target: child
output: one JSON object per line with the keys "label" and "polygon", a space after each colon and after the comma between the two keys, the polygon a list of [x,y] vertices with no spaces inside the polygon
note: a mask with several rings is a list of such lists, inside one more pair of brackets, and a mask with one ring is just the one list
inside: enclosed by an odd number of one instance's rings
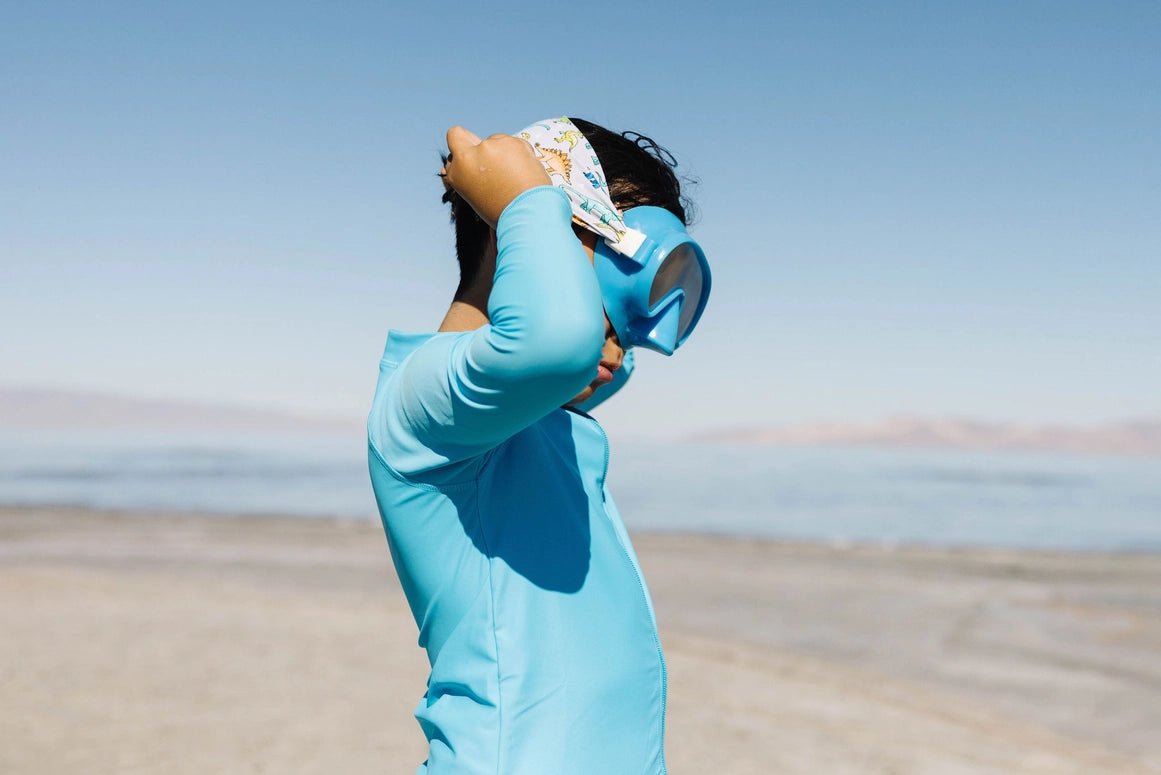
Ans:
{"label": "child", "polygon": [[459,127],[449,130],[443,176],[454,219],[462,282],[437,334],[389,334],[368,427],[371,477],[394,562],[432,666],[426,692],[415,713],[430,745],[420,774],[653,775],[665,772],[663,745],[666,676],[653,610],[633,548],[605,484],[609,451],[603,430],[583,409],[602,401],[632,345],[672,353],[693,329],[709,295],[709,272],[701,251],[685,232],[680,190],[664,151],[643,136],[620,135],[581,120],[551,119],[513,136],[478,137]]}

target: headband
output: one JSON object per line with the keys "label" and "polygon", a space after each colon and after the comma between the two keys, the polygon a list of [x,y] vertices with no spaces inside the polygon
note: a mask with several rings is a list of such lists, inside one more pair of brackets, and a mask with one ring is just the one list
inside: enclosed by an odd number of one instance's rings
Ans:
{"label": "headband", "polygon": [[539,121],[521,131],[518,136],[529,142],[554,185],[565,193],[570,201],[574,221],[603,238],[610,248],[625,256],[633,256],[646,238],[644,234],[626,225],[623,215],[613,203],[609,194],[607,182],[599,159],[587,140],[575,124],[567,116]]}

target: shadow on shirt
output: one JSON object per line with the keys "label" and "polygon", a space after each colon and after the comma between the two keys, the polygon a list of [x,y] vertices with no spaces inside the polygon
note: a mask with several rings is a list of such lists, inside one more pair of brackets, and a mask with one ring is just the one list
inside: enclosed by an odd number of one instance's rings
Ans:
{"label": "shadow on shirt", "polygon": [[[582,588],[589,570],[591,555],[590,515],[592,510],[572,432],[573,416],[567,411],[556,411],[507,440],[492,451],[481,472],[476,513],[460,504],[460,520],[477,549],[489,557],[502,560],[515,572],[542,589],[573,594]],[[601,490],[596,478],[603,470],[603,445],[600,471],[593,471],[594,460],[585,469],[597,499]]]}

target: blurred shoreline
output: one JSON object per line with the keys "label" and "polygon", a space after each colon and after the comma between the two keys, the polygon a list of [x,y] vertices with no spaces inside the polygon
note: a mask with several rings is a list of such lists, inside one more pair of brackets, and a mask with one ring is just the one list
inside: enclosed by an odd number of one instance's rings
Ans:
{"label": "blurred shoreline", "polygon": [[[667,758],[674,774],[719,769],[743,773],[1161,773],[1161,555],[833,545],[677,534],[638,534],[635,539],[654,598],[670,670]],[[0,508],[0,661],[5,702],[0,704],[0,770],[7,773],[412,771],[423,758],[423,738],[411,715],[428,671],[379,526],[365,521]]]}

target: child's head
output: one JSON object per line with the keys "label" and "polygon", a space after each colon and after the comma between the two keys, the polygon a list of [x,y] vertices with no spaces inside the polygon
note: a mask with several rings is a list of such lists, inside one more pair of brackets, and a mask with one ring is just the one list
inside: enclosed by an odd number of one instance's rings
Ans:
{"label": "child's head", "polygon": [[[582,119],[572,118],[572,122],[583,134],[600,160],[613,203],[622,211],[638,206],[649,205],[663,208],[674,214],[683,224],[688,224],[687,213],[679,182],[672,169],[677,165],[669,152],[649,138],[634,132],[617,133]],[[490,228],[455,191],[450,189],[443,195],[443,201],[451,204],[451,217],[455,227],[457,256],[462,276],[455,297],[459,300],[475,283],[491,241]]]}

